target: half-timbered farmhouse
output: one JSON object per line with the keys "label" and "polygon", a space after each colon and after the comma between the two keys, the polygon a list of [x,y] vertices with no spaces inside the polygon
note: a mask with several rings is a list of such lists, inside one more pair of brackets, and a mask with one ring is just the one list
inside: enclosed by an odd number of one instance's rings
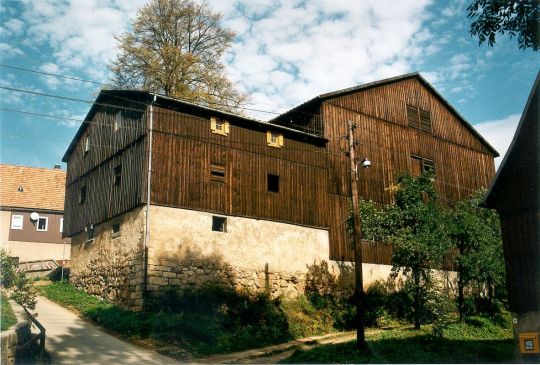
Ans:
{"label": "half-timbered farmhouse", "polygon": [[[392,203],[392,188],[398,172],[407,171],[418,174],[427,169],[435,169],[437,190],[449,201],[462,199],[481,186],[487,186],[494,173],[494,158],[498,153],[419,74],[415,73],[318,96],[267,123],[147,92],[135,91],[105,90],[100,93],[64,157],[68,165],[64,233],[72,238],[72,281],[90,292],[135,309],[142,307],[143,293],[159,291],[164,286],[224,285],[250,291],[263,291],[294,296],[303,289],[307,266],[320,261],[348,260],[352,258],[345,222],[349,205],[348,158],[344,151],[348,120],[356,123],[355,136],[360,142],[357,151],[372,161],[372,167],[359,175],[358,186],[362,197],[383,203]],[[391,260],[389,253],[376,246],[365,245],[366,280]]]}

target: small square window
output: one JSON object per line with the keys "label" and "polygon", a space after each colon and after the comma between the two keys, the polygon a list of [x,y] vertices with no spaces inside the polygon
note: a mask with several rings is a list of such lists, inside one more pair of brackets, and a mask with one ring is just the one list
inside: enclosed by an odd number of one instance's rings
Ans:
{"label": "small square window", "polygon": [[267,185],[268,191],[278,193],[279,191],[279,176],[277,175],[272,174],[268,174],[267,179]]}
{"label": "small square window", "polygon": [[216,216],[212,216],[212,231],[221,232],[227,232],[227,218],[225,217]]}
{"label": "small square window", "polygon": [[111,229],[112,227],[112,238],[119,237],[121,232],[121,228],[120,223],[113,223]]}
{"label": "small square window", "polygon": [[11,220],[11,229],[14,230],[22,230],[23,228],[23,215],[12,215]]}
{"label": "small square window", "polygon": [[79,204],[81,204],[85,203],[86,199],[87,188],[86,186],[82,186],[80,189],[79,200]]}
{"label": "small square window", "polygon": [[114,185],[117,186],[121,184],[121,179],[122,165],[117,165],[114,169]]}
{"label": "small square window", "polygon": [[94,239],[94,229],[93,225],[90,225],[85,228],[86,234],[86,242],[91,241]]}
{"label": "small square window", "polygon": [[280,148],[284,146],[284,138],[282,133],[280,133],[272,131],[267,131],[267,144],[272,147],[275,147]]}
{"label": "small square window", "polygon": [[37,221],[37,231],[47,231],[48,225],[48,218],[46,217],[39,217]]}
{"label": "small square window", "polygon": [[212,133],[219,134],[226,136],[229,134],[230,128],[229,122],[220,118],[215,117],[211,117],[211,129]]}

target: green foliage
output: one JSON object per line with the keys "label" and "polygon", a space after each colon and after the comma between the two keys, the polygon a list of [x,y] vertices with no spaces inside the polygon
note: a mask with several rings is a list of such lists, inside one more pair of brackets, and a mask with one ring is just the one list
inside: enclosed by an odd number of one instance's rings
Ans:
{"label": "green foliage", "polygon": [[351,265],[339,264],[339,273],[330,272],[327,261],[323,261],[318,264],[308,265],[308,272],[306,276],[306,283],[305,294],[312,305],[316,308],[330,313],[333,319],[335,328],[343,330],[354,328],[354,319],[356,311],[353,301],[354,287],[354,269]]}
{"label": "green foliage", "polygon": [[3,331],[9,328],[17,322],[16,317],[6,295],[2,292],[0,292],[1,297],[0,304],[0,330]]}
{"label": "green foliage", "polygon": [[124,310],[88,294],[65,282],[60,282],[39,288],[46,297],[72,309],[91,319],[108,330],[130,338],[151,339],[162,344],[176,344],[200,354],[220,353],[236,351],[284,342],[293,338],[324,334],[333,331],[334,320],[330,312],[316,308],[303,296],[295,300],[273,300],[263,295],[252,297],[229,290],[211,287],[189,290],[179,290],[170,288],[153,300],[147,313],[136,313]]}
{"label": "green foliage", "polygon": [[[496,310],[496,300],[503,300],[505,292],[505,268],[502,241],[498,216],[496,212],[489,209],[481,208],[479,204],[486,190],[480,189],[468,198],[457,203],[449,213],[449,220],[450,236],[456,254],[455,261],[458,273],[458,306],[462,320],[464,315],[477,313],[482,310],[492,312]],[[475,303],[475,307],[466,302],[466,292],[470,293]],[[485,307],[483,303],[489,304]]]}
{"label": "green foliage", "polygon": [[224,53],[230,46],[235,33],[221,26],[222,15],[211,10],[206,2],[199,4],[190,0],[152,0],[140,8],[129,32],[124,33],[117,37],[118,57],[110,66],[117,87],[139,88],[173,97],[186,99],[193,102],[199,102],[227,110],[233,110],[245,101],[245,96],[236,90],[232,82],[227,78],[222,59]]}
{"label": "green foliage", "polygon": [[26,274],[24,272],[18,273],[15,269],[15,263],[10,259],[5,250],[0,249],[0,281],[3,289],[7,290],[11,298],[17,303],[30,310],[34,310],[36,303],[36,292],[30,281],[26,278]]}
{"label": "green foliage", "polygon": [[520,49],[532,48],[535,52],[540,49],[540,2],[537,0],[472,0],[467,7],[468,14],[468,18],[474,19],[470,27],[470,32],[472,36],[477,36],[480,44],[487,42],[489,46],[493,46],[496,41],[496,33],[504,34],[506,32],[512,37],[517,36],[518,45]]}
{"label": "green foliage", "polygon": [[448,325],[442,337],[435,337],[431,335],[431,328],[426,328],[419,331],[401,328],[384,331],[367,337],[368,351],[357,350],[354,342],[335,345],[320,346],[308,351],[298,351],[282,362],[287,363],[510,363],[515,362],[511,325],[508,321],[499,324],[485,317],[474,317],[474,324],[466,323],[455,323]]}
{"label": "green foliage", "polygon": [[397,179],[398,184],[395,193],[395,204],[377,209],[373,203],[361,202],[364,238],[392,244],[393,248],[392,267],[392,273],[395,279],[401,272],[407,279],[407,287],[411,290],[413,302],[415,327],[419,329],[421,324],[428,293],[433,287],[432,269],[440,268],[444,257],[450,246],[450,241],[447,234],[448,229],[443,209],[439,206],[431,172],[428,172],[419,177],[414,177],[409,174],[401,174]]}

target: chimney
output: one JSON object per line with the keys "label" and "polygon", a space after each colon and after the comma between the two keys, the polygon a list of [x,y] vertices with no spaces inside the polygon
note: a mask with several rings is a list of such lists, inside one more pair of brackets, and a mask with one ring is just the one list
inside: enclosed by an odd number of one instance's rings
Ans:
{"label": "chimney", "polygon": [[61,170],[61,165],[59,164],[54,164],[54,168],[52,169],[57,170]]}

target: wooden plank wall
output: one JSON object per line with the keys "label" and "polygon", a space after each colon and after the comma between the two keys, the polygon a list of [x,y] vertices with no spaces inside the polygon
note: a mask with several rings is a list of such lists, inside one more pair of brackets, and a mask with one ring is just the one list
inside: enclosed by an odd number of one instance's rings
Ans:
{"label": "wooden plank wall", "polygon": [[[281,148],[268,147],[266,143],[267,126],[260,126],[240,120],[230,120],[230,133],[227,137],[211,133],[209,119],[156,107],[153,144],[153,167],[151,189],[151,200],[153,204],[201,210],[231,215],[266,219],[318,227],[329,227],[327,208],[329,204],[326,193],[326,162],[324,144],[315,144],[302,141],[302,137],[285,133],[285,145]],[[212,181],[210,177],[210,163],[225,165],[225,182]],[[267,188],[267,174],[279,175],[279,193],[269,192]]]}
{"label": "wooden plank wall", "polygon": [[[435,185],[443,202],[448,204],[466,197],[480,187],[487,187],[495,172],[493,155],[443,104],[416,79],[409,79],[399,82],[385,85],[328,100],[323,103],[323,114],[325,122],[325,135],[330,141],[328,145],[328,190],[334,209],[330,234],[332,259],[352,260],[352,250],[344,225],[339,225],[341,219],[346,216],[350,204],[348,196],[350,191],[348,158],[345,154],[346,142],[343,137],[347,135],[347,123],[350,119],[359,126],[355,131],[355,138],[361,142],[357,149],[357,155],[361,158],[366,157],[372,161],[371,168],[360,170],[358,184],[360,197],[383,204],[389,204],[393,202],[392,188],[400,171],[412,171],[410,155],[417,155],[434,161],[436,177]],[[413,105],[430,112],[432,124],[433,134],[407,126],[406,105]]]}
{"label": "wooden plank wall", "polygon": [[[81,231],[88,225],[101,222],[130,209],[144,202],[146,147],[146,115],[141,112],[135,112],[123,109],[120,104],[119,107],[102,107],[98,109],[68,160],[65,205],[64,235],[69,236]],[[113,186],[114,168],[120,164],[122,165],[122,180],[120,186]],[[81,186],[87,186],[87,195],[85,203],[79,205],[79,195]],[[115,131],[114,124],[118,111],[122,111],[122,120],[119,128]],[[85,135],[90,135],[90,150],[84,155]]]}

